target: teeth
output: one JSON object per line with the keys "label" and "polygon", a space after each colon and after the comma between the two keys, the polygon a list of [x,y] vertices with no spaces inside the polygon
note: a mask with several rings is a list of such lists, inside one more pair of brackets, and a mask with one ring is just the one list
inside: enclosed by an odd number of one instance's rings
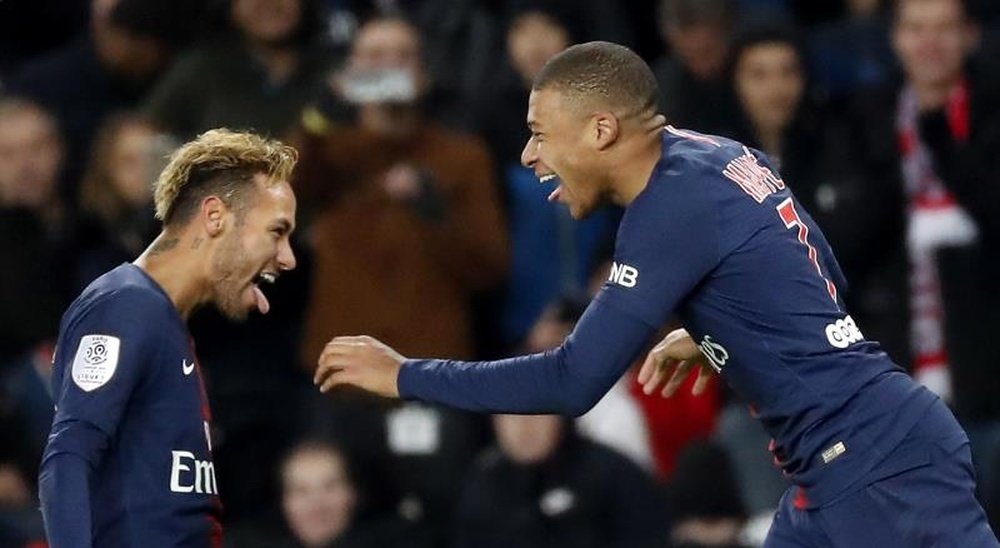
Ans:
{"label": "teeth", "polygon": [[261,279],[266,282],[270,284],[273,284],[276,280],[276,275],[272,273],[262,273],[260,276]]}
{"label": "teeth", "polygon": [[540,183],[545,183],[550,181],[556,178],[556,174],[554,173],[549,173],[539,178]]}

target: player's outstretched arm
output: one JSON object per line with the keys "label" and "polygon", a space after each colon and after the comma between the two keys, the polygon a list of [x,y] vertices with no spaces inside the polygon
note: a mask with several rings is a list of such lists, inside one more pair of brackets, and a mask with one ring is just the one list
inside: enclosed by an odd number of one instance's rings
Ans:
{"label": "player's outstretched arm", "polygon": [[590,409],[620,377],[641,352],[654,330],[644,322],[598,299],[591,303],[574,331],[560,347],[548,352],[496,361],[468,362],[431,359],[407,359],[380,342],[369,337],[338,337],[329,342],[320,357],[314,381],[325,392],[339,385],[353,385],[384,396],[423,400],[468,410],[495,413],[544,413],[579,415]]}
{"label": "player's outstretched arm", "polygon": [[652,394],[663,381],[669,379],[660,391],[663,397],[672,397],[694,368],[698,367],[698,377],[692,389],[692,394],[699,395],[704,391],[714,371],[706,362],[697,345],[685,329],[681,328],[672,331],[648,353],[637,379],[646,394]]}

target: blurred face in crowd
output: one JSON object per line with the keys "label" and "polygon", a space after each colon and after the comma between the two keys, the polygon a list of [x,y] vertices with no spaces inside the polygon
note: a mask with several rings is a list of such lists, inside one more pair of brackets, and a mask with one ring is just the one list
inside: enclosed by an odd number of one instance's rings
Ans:
{"label": "blurred face in crowd", "polygon": [[57,189],[58,177],[63,162],[63,149],[54,120],[38,108],[28,105],[5,107],[0,104],[0,205],[40,209],[48,205],[53,199]]}
{"label": "blurred face in crowd", "polygon": [[333,451],[317,448],[312,448],[297,453],[288,460],[283,469],[283,511],[289,526],[294,534],[305,546],[312,547],[327,546],[347,530],[353,517],[356,501],[356,493],[348,478],[342,457]]}
{"label": "blurred face in crowd", "polygon": [[249,312],[256,308],[265,314],[269,308],[262,287],[269,284],[267,277],[277,278],[281,272],[294,269],[296,262],[290,243],[290,236],[294,228],[296,201],[290,185],[283,180],[266,186],[266,175],[257,174],[253,183],[256,187],[254,196],[247,198],[248,204],[245,211],[235,212],[221,235],[222,240],[212,260],[213,272],[212,301],[223,315],[232,320],[239,321],[246,319]]}
{"label": "blurred face in crowd", "polygon": [[427,78],[423,63],[420,38],[416,29],[404,21],[391,19],[373,21],[360,28],[353,44],[349,64],[350,69],[354,71],[369,71],[392,70],[402,71],[414,80],[414,85],[421,91],[428,85]]}
{"label": "blurred face in crowd", "polygon": [[519,464],[526,465],[539,463],[550,457],[556,450],[562,437],[562,432],[564,427],[562,418],[555,415],[495,415],[493,419],[494,427],[498,443],[505,454],[513,461]]}
{"label": "blurred face in crowd", "polygon": [[549,201],[562,203],[567,206],[572,217],[579,220],[588,217],[605,199],[606,192],[598,182],[595,173],[603,172],[598,164],[603,158],[594,152],[591,127],[592,121],[589,111],[573,103],[572,99],[557,88],[532,89],[529,99],[527,122],[531,135],[522,152],[521,160],[523,165],[533,170],[541,182],[557,182],[558,186],[549,196]]}
{"label": "blurred face in crowd", "polygon": [[524,81],[530,84],[541,70],[547,60],[569,46],[569,36],[565,28],[557,21],[551,17],[541,12],[528,12],[519,16],[510,26],[507,36],[507,52],[514,68]]}
{"label": "blurred face in crowd", "polygon": [[98,52],[102,61],[117,73],[131,80],[143,82],[156,75],[169,58],[169,51],[164,43],[155,38],[138,34],[113,22],[110,14],[120,0],[95,0],[92,6],[92,27]]}
{"label": "blurred face in crowd", "polygon": [[301,0],[234,0],[232,7],[232,17],[235,24],[243,33],[253,41],[262,44],[274,46],[279,46],[284,44],[293,37],[299,27],[302,15]]}
{"label": "blurred face in crowd", "polygon": [[938,87],[951,85],[962,75],[964,59],[976,47],[978,36],[976,28],[968,19],[959,0],[901,0],[898,6],[893,37],[894,48],[910,83],[919,87]]}
{"label": "blurred face in crowd", "polygon": [[25,508],[32,505],[32,496],[29,488],[22,474],[15,466],[5,463],[0,463],[0,508]]}
{"label": "blurred face in crowd", "polygon": [[147,123],[131,122],[123,125],[115,137],[110,151],[109,168],[109,176],[111,183],[122,198],[131,206],[143,206],[149,203],[152,197],[152,181],[158,171],[156,164],[157,142],[159,135]]}
{"label": "blurred face in crowd", "polygon": [[734,83],[739,100],[744,110],[754,127],[762,131],[781,131],[790,124],[801,101],[805,90],[805,77],[801,60],[797,51],[791,44],[779,42],[766,42],[750,46],[743,50],[736,62],[734,73]]}
{"label": "blurred face in crowd", "polygon": [[667,25],[666,35],[671,47],[680,60],[697,79],[705,81],[714,80],[722,77],[728,52],[728,32],[726,26],[719,24],[704,23],[689,25],[682,27],[675,25]]}

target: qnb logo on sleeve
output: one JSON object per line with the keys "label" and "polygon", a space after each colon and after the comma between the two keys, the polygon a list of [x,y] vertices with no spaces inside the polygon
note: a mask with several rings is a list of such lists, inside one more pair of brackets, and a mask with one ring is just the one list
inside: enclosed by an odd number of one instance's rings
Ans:
{"label": "qnb logo on sleeve", "polygon": [[836,348],[843,349],[854,343],[864,340],[864,336],[855,323],[851,316],[849,315],[844,318],[836,320],[835,322],[827,325],[825,329],[826,336],[829,343]]}
{"label": "qnb logo on sleeve", "polygon": [[638,279],[639,273],[638,269],[632,266],[622,263],[622,264],[613,261],[608,281],[628,288],[632,288],[636,286]]}
{"label": "qnb logo on sleeve", "polygon": [[194,454],[188,451],[174,450],[172,454],[170,481],[170,491],[177,493],[192,493],[218,495],[214,464],[210,461],[196,459]]}
{"label": "qnb logo on sleeve", "polygon": [[720,344],[712,340],[711,336],[705,335],[703,339],[698,345],[701,352],[708,360],[717,373],[721,373],[722,368],[726,363],[730,356],[728,351]]}

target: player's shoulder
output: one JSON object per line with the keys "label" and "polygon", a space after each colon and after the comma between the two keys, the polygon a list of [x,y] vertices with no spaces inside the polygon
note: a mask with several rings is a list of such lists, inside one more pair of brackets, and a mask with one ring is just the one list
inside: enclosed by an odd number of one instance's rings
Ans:
{"label": "player's shoulder", "polygon": [[105,310],[115,313],[119,320],[126,322],[158,321],[175,311],[170,299],[155,282],[136,265],[125,263],[100,276],[84,289],[67,311],[67,320],[76,319],[96,310]]}
{"label": "player's shoulder", "polygon": [[669,173],[690,178],[700,178],[706,176],[718,177],[734,159],[746,153],[749,149],[742,143],[725,137],[700,133],[695,131],[667,126],[664,128],[663,145],[664,168]]}

